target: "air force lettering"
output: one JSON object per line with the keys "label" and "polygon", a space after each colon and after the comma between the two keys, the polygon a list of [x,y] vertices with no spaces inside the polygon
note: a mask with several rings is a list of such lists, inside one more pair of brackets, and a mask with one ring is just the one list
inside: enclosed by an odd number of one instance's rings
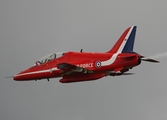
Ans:
{"label": "air force lettering", "polygon": [[76,66],[84,68],[89,68],[93,67],[93,63],[87,63],[83,64],[79,64]]}

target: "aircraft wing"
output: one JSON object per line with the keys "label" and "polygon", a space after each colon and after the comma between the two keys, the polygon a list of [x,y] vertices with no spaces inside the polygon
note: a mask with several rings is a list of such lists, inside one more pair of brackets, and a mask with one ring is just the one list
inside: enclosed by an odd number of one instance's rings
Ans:
{"label": "aircraft wing", "polygon": [[60,69],[65,75],[69,75],[73,73],[87,73],[90,72],[88,73],[92,72],[93,72],[93,71],[86,68],[81,67],[68,63],[61,63],[57,65],[58,69]]}

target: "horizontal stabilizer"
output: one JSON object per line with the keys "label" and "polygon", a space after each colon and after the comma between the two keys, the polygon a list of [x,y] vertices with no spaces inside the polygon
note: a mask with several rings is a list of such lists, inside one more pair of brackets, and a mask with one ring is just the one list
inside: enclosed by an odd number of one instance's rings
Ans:
{"label": "horizontal stabilizer", "polygon": [[141,56],[141,60],[149,62],[159,63],[159,61],[149,58],[147,58],[143,56]]}
{"label": "horizontal stabilizer", "polygon": [[133,75],[135,73],[124,73],[121,75]]}
{"label": "horizontal stabilizer", "polygon": [[135,73],[111,73],[110,76],[115,76],[128,75],[133,75]]}

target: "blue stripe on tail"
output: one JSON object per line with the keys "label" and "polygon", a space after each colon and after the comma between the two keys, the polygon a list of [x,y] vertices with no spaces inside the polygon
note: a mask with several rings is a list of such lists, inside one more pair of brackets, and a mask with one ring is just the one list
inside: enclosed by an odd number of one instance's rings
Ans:
{"label": "blue stripe on tail", "polygon": [[132,31],[127,41],[125,46],[124,47],[122,51],[122,53],[133,52],[133,48],[135,39],[135,37],[137,26],[134,26]]}

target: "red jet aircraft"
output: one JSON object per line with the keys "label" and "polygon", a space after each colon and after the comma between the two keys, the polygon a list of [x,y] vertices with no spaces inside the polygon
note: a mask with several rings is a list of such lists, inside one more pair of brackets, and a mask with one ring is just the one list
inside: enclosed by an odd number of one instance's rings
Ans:
{"label": "red jet aircraft", "polygon": [[87,81],[96,80],[105,76],[115,76],[127,74],[129,74],[124,72],[126,72],[133,68],[141,63],[141,60],[145,61],[154,62],[160,62],[155,60],[147,58],[133,51],[133,49],[135,38],[136,31],[137,27],[136,26],[132,26],[128,28],[127,28],[121,36],[113,47],[112,49],[107,52],[103,53],[95,52],[82,52],[82,48],[80,52],[71,52],[56,53],[50,54],[46,56],[38,61],[36,61],[35,65],[21,72],[12,78],[16,81],[23,81],[47,79],[49,82],[49,78],[52,78],[61,77],[60,82],[63,83],[79,82],[83,81]]}

